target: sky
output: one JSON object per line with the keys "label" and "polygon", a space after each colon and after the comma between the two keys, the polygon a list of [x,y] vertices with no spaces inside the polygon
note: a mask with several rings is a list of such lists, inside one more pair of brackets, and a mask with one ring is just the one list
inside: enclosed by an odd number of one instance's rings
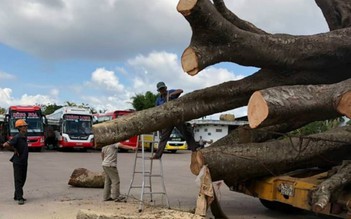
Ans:
{"label": "sky", "polygon": [[[255,72],[257,68],[240,66],[234,63],[221,63],[208,67],[193,77],[182,71],[180,58],[185,48],[189,45],[192,33],[190,25],[176,9],[179,0],[16,0],[0,0],[0,106],[5,108],[12,105],[53,104],[62,105],[67,101],[79,104],[84,103],[98,110],[132,109],[131,98],[137,94],[144,94],[147,90],[156,93],[156,83],[163,80],[170,89],[182,88],[187,93],[227,81],[240,79]],[[308,35],[329,31],[326,22],[314,1],[297,0],[225,0],[227,7],[241,18],[249,21],[258,27],[270,33],[285,33],[295,35]],[[237,117],[246,115],[246,107],[230,110]],[[216,114],[208,117],[216,120]]]}

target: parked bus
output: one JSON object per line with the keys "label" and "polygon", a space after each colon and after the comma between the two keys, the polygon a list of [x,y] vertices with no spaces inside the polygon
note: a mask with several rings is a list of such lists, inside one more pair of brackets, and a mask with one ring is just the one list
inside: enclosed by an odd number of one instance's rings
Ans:
{"label": "parked bus", "polygon": [[[116,110],[112,112],[108,112],[99,114],[95,114],[97,122],[98,123],[113,120],[121,116],[123,116],[136,111],[133,110]],[[137,146],[138,137],[136,136],[134,136],[124,141],[120,142],[122,144],[118,147],[122,150],[124,150],[135,149]]]}
{"label": "parked bus", "polygon": [[18,132],[17,128],[15,128],[15,124],[16,120],[20,119],[24,119],[28,125],[27,137],[28,143],[29,148],[37,151],[41,151],[45,144],[44,129],[46,119],[43,114],[40,106],[10,106],[7,110],[4,121],[2,125],[1,130],[6,141],[14,137]]}
{"label": "parked bus", "polygon": [[89,148],[93,148],[94,142],[94,137],[92,131],[93,116],[88,109],[76,107],[62,107],[51,114],[46,116],[48,125],[48,130],[53,130],[54,133],[55,143],[58,148],[73,148],[85,150]]}

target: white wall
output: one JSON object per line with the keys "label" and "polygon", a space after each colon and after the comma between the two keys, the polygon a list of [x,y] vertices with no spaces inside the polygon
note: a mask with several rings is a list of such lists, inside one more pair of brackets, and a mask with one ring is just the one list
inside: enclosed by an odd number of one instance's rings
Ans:
{"label": "white wall", "polygon": [[199,141],[201,135],[205,141],[210,141],[212,140],[214,142],[228,134],[228,126],[226,125],[219,125],[197,124],[195,128],[194,126],[194,135],[195,141]]}

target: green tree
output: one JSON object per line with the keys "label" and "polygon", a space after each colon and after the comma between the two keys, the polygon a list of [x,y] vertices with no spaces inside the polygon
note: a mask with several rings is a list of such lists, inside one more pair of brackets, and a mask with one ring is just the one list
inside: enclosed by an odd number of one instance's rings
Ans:
{"label": "green tree", "polygon": [[148,91],[144,94],[136,94],[136,95],[132,97],[132,105],[135,110],[139,111],[141,110],[150,108],[155,106],[155,102],[157,97],[157,95],[149,91]]}
{"label": "green tree", "polygon": [[6,109],[1,107],[0,108],[0,114],[5,114],[6,113]]}
{"label": "green tree", "polygon": [[48,115],[52,113],[56,110],[62,107],[61,105],[56,105],[56,103],[53,104],[41,105],[43,114],[46,115]]}
{"label": "green tree", "polygon": [[318,133],[324,132],[330,129],[334,128],[338,126],[344,122],[344,118],[343,117],[339,117],[339,118],[322,121],[316,121],[311,123],[292,132],[290,132],[291,135],[296,136],[303,136]]}

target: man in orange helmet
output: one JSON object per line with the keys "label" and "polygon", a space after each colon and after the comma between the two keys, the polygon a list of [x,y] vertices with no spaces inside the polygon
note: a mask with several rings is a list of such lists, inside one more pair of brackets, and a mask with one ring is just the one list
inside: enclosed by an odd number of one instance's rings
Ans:
{"label": "man in orange helmet", "polygon": [[4,143],[3,146],[8,148],[14,151],[14,154],[10,160],[13,164],[14,175],[15,191],[14,196],[14,200],[17,201],[19,205],[23,205],[25,200],[27,200],[23,198],[23,189],[26,179],[27,175],[28,157],[27,129],[28,125],[23,119],[18,119],[15,123],[15,127],[20,132],[10,140]]}

